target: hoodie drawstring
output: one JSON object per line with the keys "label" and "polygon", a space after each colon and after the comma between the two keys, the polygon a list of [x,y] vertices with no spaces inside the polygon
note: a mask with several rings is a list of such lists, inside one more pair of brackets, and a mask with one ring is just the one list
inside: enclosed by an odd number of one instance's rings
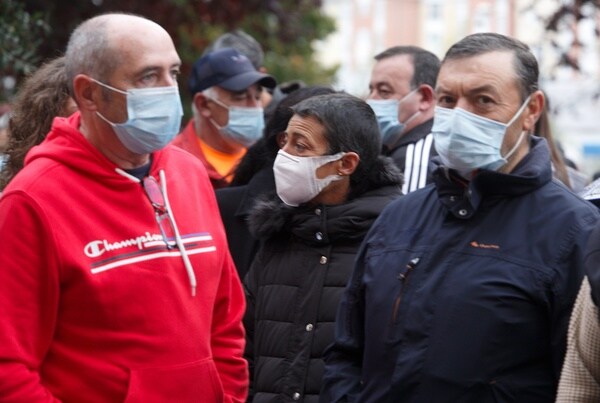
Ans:
{"label": "hoodie drawstring", "polygon": [[180,252],[189,278],[191,289],[191,295],[194,296],[196,295],[197,280],[181,237],[171,209],[166,186],[166,177],[163,169],[159,171],[161,189],[165,202],[165,208],[168,214],[167,214],[173,228],[175,237],[176,243]]}
{"label": "hoodie drawstring", "polygon": [[[171,209],[166,186],[166,177],[163,169],[159,172],[161,192],[163,195],[166,212],[174,233],[176,244],[180,252],[189,280],[191,288],[191,294],[194,298],[196,294],[197,282],[195,274],[179,232],[179,230],[175,221],[173,213]],[[115,168],[115,171],[119,174],[137,183],[141,183],[141,180],[119,168]]]}

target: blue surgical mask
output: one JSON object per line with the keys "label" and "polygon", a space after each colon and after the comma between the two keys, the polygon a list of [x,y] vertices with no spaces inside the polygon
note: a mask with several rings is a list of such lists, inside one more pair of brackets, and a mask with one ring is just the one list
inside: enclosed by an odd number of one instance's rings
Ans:
{"label": "blue surgical mask", "polygon": [[183,114],[183,110],[177,86],[142,88],[134,88],[124,91],[114,88],[99,81],[93,80],[98,84],[108,89],[126,95],[127,103],[127,121],[122,123],[113,123],[96,111],[97,115],[110,125],[119,139],[128,150],[137,154],[145,154],[153,152],[162,148],[172,141],[179,131]]}
{"label": "blue surgical mask", "polygon": [[520,108],[508,123],[503,123],[474,114],[460,108],[451,109],[440,107],[435,107],[434,122],[432,131],[435,147],[443,165],[456,170],[464,176],[478,169],[484,169],[496,171],[506,164],[518,147],[527,132],[522,131],[518,140],[511,150],[502,157],[501,148],[507,129],[519,117],[529,102],[529,96]]}
{"label": "blue surgical mask", "polygon": [[407,99],[419,90],[415,89],[399,100],[395,99],[367,99],[366,101],[371,107],[375,113],[378,123],[383,144],[389,146],[393,145],[404,131],[406,124],[417,116],[420,112],[417,112],[403,123],[398,120],[400,113],[401,104]]}
{"label": "blue surgical mask", "polygon": [[257,142],[262,136],[265,125],[263,108],[251,107],[246,107],[228,106],[215,99],[211,99],[216,103],[227,109],[229,113],[227,126],[220,126],[212,119],[210,119],[213,125],[219,129],[220,133],[225,136],[247,148]]}

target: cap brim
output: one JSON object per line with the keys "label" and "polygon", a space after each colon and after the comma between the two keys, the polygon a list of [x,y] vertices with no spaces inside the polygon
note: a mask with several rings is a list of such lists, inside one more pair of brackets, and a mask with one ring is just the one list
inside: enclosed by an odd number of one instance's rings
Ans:
{"label": "cap brim", "polygon": [[262,73],[255,71],[249,71],[228,79],[216,85],[230,91],[240,91],[244,90],[254,84],[257,83],[264,87],[270,88],[274,88],[276,85],[276,80],[272,76]]}

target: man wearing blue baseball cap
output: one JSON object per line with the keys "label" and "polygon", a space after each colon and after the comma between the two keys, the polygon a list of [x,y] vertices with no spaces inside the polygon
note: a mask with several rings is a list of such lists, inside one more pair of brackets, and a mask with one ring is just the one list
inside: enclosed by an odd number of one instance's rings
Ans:
{"label": "man wearing blue baseball cap", "polygon": [[232,48],[224,48],[206,54],[195,62],[188,83],[193,99],[192,105],[193,117],[185,128],[176,138],[173,143],[191,153],[201,160],[206,168],[214,188],[225,187],[231,181],[233,169],[249,147],[262,136],[264,125],[264,117],[261,100],[262,87],[273,88],[277,83],[272,76],[259,72],[245,55]]}

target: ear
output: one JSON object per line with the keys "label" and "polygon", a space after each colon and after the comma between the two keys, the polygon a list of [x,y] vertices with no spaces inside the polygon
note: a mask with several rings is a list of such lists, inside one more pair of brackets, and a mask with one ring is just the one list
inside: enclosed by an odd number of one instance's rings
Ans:
{"label": "ear", "polygon": [[212,110],[209,108],[208,104],[209,100],[203,93],[199,92],[198,92],[194,95],[193,99],[193,103],[195,106],[199,114],[200,114],[206,118],[210,118],[212,114]]}
{"label": "ear", "polygon": [[338,167],[337,171],[340,176],[350,176],[356,169],[359,163],[360,159],[359,155],[355,152],[347,152],[338,162]]}
{"label": "ear", "polygon": [[88,75],[80,74],[73,79],[73,96],[79,108],[80,109],[84,110],[97,111],[98,98],[102,96],[100,87],[95,83],[92,80]]}
{"label": "ear", "polygon": [[545,98],[543,92],[537,89],[531,96],[529,103],[524,112],[523,126],[522,130],[530,132],[534,131],[535,125],[538,119],[545,107]]}
{"label": "ear", "polygon": [[285,145],[287,141],[287,136],[285,132],[280,133],[276,134],[276,142],[279,148],[282,149]]}
{"label": "ear", "polygon": [[432,87],[427,84],[421,84],[418,88],[419,93],[421,97],[419,104],[419,111],[426,111],[430,109],[434,106],[435,102],[435,93]]}

